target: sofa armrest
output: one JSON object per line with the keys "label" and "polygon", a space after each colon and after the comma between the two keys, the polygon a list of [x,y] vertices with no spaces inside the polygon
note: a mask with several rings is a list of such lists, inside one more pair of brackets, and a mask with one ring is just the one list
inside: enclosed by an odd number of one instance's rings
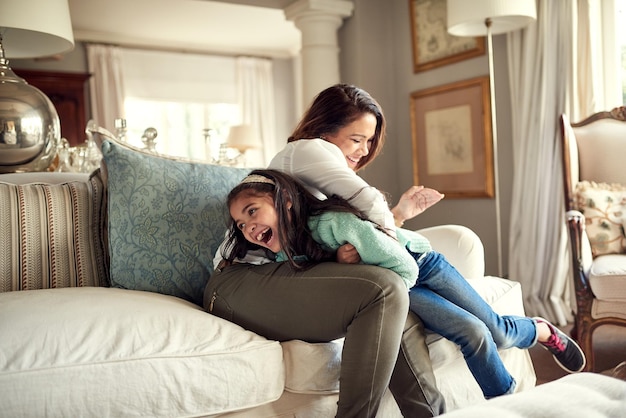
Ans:
{"label": "sofa armrest", "polygon": [[588,277],[593,258],[590,242],[585,229],[586,220],[584,214],[577,210],[570,210],[566,212],[566,221],[570,238],[570,242],[573,253],[572,255],[577,258],[577,268],[584,273],[584,275]]}
{"label": "sofa armrest", "polygon": [[484,278],[485,267],[484,256],[484,248],[480,239],[476,233],[467,227],[459,225],[442,225],[421,229],[416,231],[425,236],[431,243],[433,249],[443,254],[454,267],[467,279]]}

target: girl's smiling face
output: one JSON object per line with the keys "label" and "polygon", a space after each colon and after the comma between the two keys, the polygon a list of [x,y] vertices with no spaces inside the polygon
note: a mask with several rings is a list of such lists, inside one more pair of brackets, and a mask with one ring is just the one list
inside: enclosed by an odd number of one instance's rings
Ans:
{"label": "girl's smiling face", "polygon": [[361,158],[368,155],[373,138],[376,132],[377,121],[375,116],[370,113],[365,113],[351,123],[343,127],[333,134],[328,134],[324,136],[325,140],[337,146],[341,150],[345,157],[350,168],[355,171]]}
{"label": "girl's smiling face", "polygon": [[272,196],[267,194],[261,196],[243,193],[239,196],[232,200],[229,210],[231,216],[234,221],[237,228],[241,230],[246,240],[252,243],[266,248],[277,254],[281,249],[280,243],[278,237],[278,216],[274,206],[274,202]]}

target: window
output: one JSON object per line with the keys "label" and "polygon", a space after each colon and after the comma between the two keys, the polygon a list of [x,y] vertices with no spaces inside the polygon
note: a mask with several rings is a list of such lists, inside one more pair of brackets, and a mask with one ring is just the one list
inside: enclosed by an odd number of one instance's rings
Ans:
{"label": "window", "polygon": [[620,52],[621,72],[622,99],[622,103],[626,106],[626,27],[623,22],[626,22],[626,0],[616,0],[616,33],[619,51]]}
{"label": "window", "polygon": [[223,103],[191,103],[153,100],[131,97],[127,97],[125,101],[125,110],[127,121],[127,139],[133,145],[143,147],[142,136],[145,129],[151,126],[157,130],[156,149],[159,153],[175,156],[208,161],[217,159],[219,151],[219,145],[225,141],[231,126],[239,124],[240,114],[238,105]]}
{"label": "window", "polygon": [[240,124],[241,112],[236,100],[235,65],[235,58],[204,55],[128,49],[122,49],[124,79],[126,96],[124,105],[127,125],[127,139],[132,145],[143,146],[142,135],[146,128],[152,127],[157,129],[156,150],[161,153],[174,156],[209,161],[218,157],[219,145],[226,140],[230,126]]}
{"label": "window", "polygon": [[[598,84],[596,90],[598,94],[598,110],[609,109],[626,103],[626,29],[624,25],[626,18],[626,0],[604,0],[599,2],[589,2],[592,17],[591,32],[592,37],[602,42],[601,48],[596,48],[593,58],[593,65],[597,65],[601,70],[594,78],[594,82]],[[600,16],[594,19],[596,13]]]}

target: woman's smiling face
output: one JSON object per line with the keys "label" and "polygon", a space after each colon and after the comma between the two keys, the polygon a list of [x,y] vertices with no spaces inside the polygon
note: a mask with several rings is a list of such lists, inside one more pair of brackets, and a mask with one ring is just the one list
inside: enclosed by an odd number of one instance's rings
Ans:
{"label": "woman's smiling face", "polygon": [[325,140],[335,145],[341,150],[347,161],[348,165],[352,170],[356,171],[359,162],[361,158],[368,155],[374,135],[375,135],[377,123],[376,117],[370,113],[364,113],[363,115],[351,123],[343,127],[333,134],[326,134],[324,137]]}
{"label": "woman's smiling face", "polygon": [[281,249],[280,243],[278,237],[278,216],[274,206],[274,202],[272,196],[267,194],[261,196],[242,193],[241,195],[232,200],[229,210],[231,216],[235,222],[236,227],[241,230],[246,240],[252,243],[266,248],[277,254]]}

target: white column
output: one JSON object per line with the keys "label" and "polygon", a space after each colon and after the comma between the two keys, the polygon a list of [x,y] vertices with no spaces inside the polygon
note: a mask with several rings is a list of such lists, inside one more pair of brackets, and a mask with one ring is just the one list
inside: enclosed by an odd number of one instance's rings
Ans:
{"label": "white column", "polygon": [[297,0],[285,8],[284,12],[287,19],[293,21],[295,25],[301,32],[302,37],[301,56],[302,80],[302,98],[305,109],[315,95],[325,88],[340,81],[339,62],[339,51],[337,35],[337,31],[343,22],[343,19],[351,15],[354,5],[352,1],[344,0]]}

